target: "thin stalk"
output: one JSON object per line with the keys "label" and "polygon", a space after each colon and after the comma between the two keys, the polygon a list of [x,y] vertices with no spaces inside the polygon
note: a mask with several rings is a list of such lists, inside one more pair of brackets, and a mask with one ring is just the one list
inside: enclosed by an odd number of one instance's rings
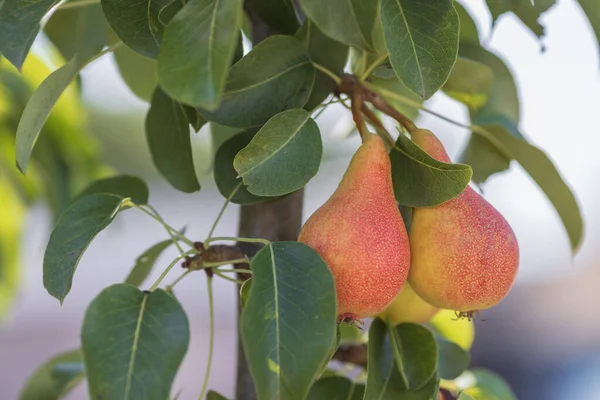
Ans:
{"label": "thin stalk", "polygon": [[162,218],[156,209],[151,206],[149,204],[145,206],[150,209],[150,210],[155,216],[158,222],[161,223],[169,235],[172,241],[177,248],[180,254],[184,252],[182,248],[179,244],[176,235],[173,234],[172,229]]}
{"label": "thin stalk", "polygon": [[338,85],[341,83],[341,77],[340,77],[330,70],[323,66],[319,64],[313,62],[313,66],[325,74],[329,77]]}
{"label": "thin stalk", "polygon": [[163,272],[152,286],[150,289],[151,292],[155,290],[162,281],[175,265],[182,259],[189,255],[196,253],[197,249],[193,249],[186,252],[182,254],[175,258]]}
{"label": "thin stalk", "polygon": [[208,301],[209,309],[209,349],[207,366],[206,370],[203,384],[201,392],[198,400],[203,400],[205,396],[207,390],[210,374],[213,355],[214,341],[214,304],[213,295],[212,280],[212,276],[207,275],[207,287],[209,302]]}
{"label": "thin stalk", "polygon": [[205,262],[202,264],[202,268],[213,268],[222,266],[227,265],[231,265],[243,263],[247,263],[250,261],[246,258],[241,258],[239,259],[229,260],[225,261],[213,262]]}
{"label": "thin stalk", "polygon": [[[127,202],[128,207],[129,206],[143,212],[155,220],[159,223],[166,229],[169,234],[174,233],[181,240],[187,244],[191,247],[194,247],[194,243],[182,234],[177,230],[165,222],[151,206],[146,206],[151,209],[149,211],[144,207],[138,205],[131,201]],[[177,247],[182,254],[182,250],[176,242]]]}
{"label": "thin stalk", "polygon": [[365,81],[370,75],[374,70],[376,68],[388,57],[386,53],[378,58],[362,73],[360,77],[360,81]]}
{"label": "thin stalk", "polygon": [[208,249],[210,243],[217,241],[232,241],[236,242],[255,243],[260,243],[266,245],[270,245],[270,242],[268,240],[259,238],[254,238],[232,237],[212,237],[207,239],[204,243],[204,247]]}
{"label": "thin stalk", "polygon": [[216,270],[219,271],[221,273],[229,272],[230,273],[240,273],[252,275],[253,272],[251,270],[247,269],[220,269]]}
{"label": "thin stalk", "polygon": [[175,286],[181,281],[188,275],[193,271],[191,269],[187,269],[184,273],[179,276],[175,281],[166,287],[166,291],[172,291],[173,287]]}
{"label": "thin stalk", "polygon": [[241,280],[234,279],[222,274],[222,273],[217,270],[213,270],[214,274],[225,280],[235,283],[239,285],[243,284],[243,281]]}
{"label": "thin stalk", "polygon": [[209,240],[212,236],[219,222],[231,200],[240,188],[243,182],[239,182],[238,184],[228,197],[226,199],[210,230],[206,240]]}

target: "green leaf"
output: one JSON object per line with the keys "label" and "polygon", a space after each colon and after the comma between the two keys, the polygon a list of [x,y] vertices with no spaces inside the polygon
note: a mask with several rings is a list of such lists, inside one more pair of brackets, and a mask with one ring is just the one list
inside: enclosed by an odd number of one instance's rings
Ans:
{"label": "green leaf", "polygon": [[248,145],[256,133],[256,128],[243,132],[226,141],[218,150],[215,157],[214,177],[218,190],[225,198],[229,198],[232,203],[244,205],[255,204],[275,199],[278,197],[264,197],[255,195],[249,192],[234,167],[233,161],[238,152]]}
{"label": "green leaf", "polygon": [[146,136],[153,161],[157,169],[169,182],[174,188],[187,193],[191,193],[201,189],[196,175],[192,153],[190,131],[185,112],[182,105],[168,97],[161,89],[157,88],[154,93],[146,119]]}
{"label": "green leaf", "polygon": [[190,126],[197,134],[200,130],[207,122],[200,114],[197,109],[186,105],[182,105],[183,110],[186,118]]}
{"label": "green leaf", "polygon": [[122,175],[96,180],[75,197],[80,200],[82,197],[100,193],[112,194],[124,198],[131,198],[133,202],[140,205],[148,203],[149,191],[145,182],[139,178],[133,176]]}
{"label": "green leaf", "polygon": [[319,129],[315,122],[305,110],[296,109],[282,112],[272,118],[257,132],[248,145],[237,154],[234,159],[234,167],[247,186],[250,193],[260,196],[278,196],[290,193],[303,187],[317,173],[322,157],[322,144]]}
{"label": "green leaf", "polygon": [[435,339],[429,330],[420,325],[409,323],[405,323],[395,326],[389,326],[389,333],[391,340],[391,346],[394,353],[396,364],[408,388],[411,390],[419,389],[428,383],[434,375],[437,369],[437,345]]}
{"label": "green leaf", "polygon": [[[491,116],[503,115],[518,125],[519,117],[519,97],[516,85],[509,69],[500,58],[477,45],[468,44],[461,44],[460,52],[461,56],[483,63],[492,69],[494,76],[494,81],[485,106],[479,110],[471,110],[471,116],[474,124],[479,119],[484,119]],[[484,182],[491,175],[502,171],[508,168],[510,160],[506,158],[507,156],[488,144],[486,140],[481,140],[472,135],[459,160],[472,166],[474,173],[475,182]]]}
{"label": "green leaf", "polygon": [[483,369],[474,369],[463,374],[464,379],[461,378],[460,382],[459,389],[464,389],[464,393],[465,393],[479,400],[516,400],[517,398],[508,385],[501,377],[494,373]]}
{"label": "green leaf", "polygon": [[157,243],[148,249],[137,258],[135,265],[125,280],[125,283],[134,286],[138,287],[141,285],[151,272],[158,258],[169,246],[173,244],[173,239],[169,239]]}
{"label": "green leaf", "polygon": [[246,306],[249,294],[250,294],[250,290],[252,282],[252,281],[251,277],[250,279],[244,281],[241,286],[240,289],[240,301],[242,309]]}
{"label": "green leaf", "polygon": [[435,206],[443,203],[459,195],[467,187],[473,173],[470,166],[463,164],[451,164],[438,161],[430,156],[404,135],[400,134],[390,155],[392,170],[392,180],[397,201],[401,204],[413,207]]}
{"label": "green leaf", "polygon": [[207,394],[206,400],[227,400],[227,398],[221,395],[214,391],[210,390]]}
{"label": "green leaf", "polygon": [[468,352],[455,343],[442,338],[437,338],[438,352],[438,371],[441,379],[449,380],[453,380],[457,378],[468,368],[470,361],[470,356]]}
{"label": "green leaf", "polygon": [[536,36],[540,37],[544,35],[544,28],[538,21],[542,14],[549,10],[555,3],[555,0],[537,0],[533,1],[527,0],[485,0],[492,15],[493,24],[495,24],[499,16],[507,12],[513,12]]}
{"label": "green leaf", "polygon": [[367,0],[330,0],[326,1],[318,0],[300,0],[300,4],[309,19],[315,23],[323,33],[339,42],[365,50],[372,50],[374,46],[373,43],[372,34],[377,17],[377,1]]}
{"label": "green leaf", "polygon": [[[348,46],[331,39],[323,34],[315,24],[307,19],[299,30],[295,35],[305,46],[308,50],[311,60],[320,65],[325,67],[340,77],[344,70],[348,57]],[[336,84],[331,78],[321,71],[317,70],[310,96],[304,108],[308,110],[312,110],[322,102],[335,89]]]}
{"label": "green leaf", "polygon": [[73,203],[61,216],[51,233],[44,257],[43,266],[43,276],[44,286],[50,294],[62,303],[70,290],[74,274],[81,257],[91,242],[97,234],[109,225],[121,209],[122,197],[110,194],[101,193],[83,197]]}
{"label": "green leaf", "polygon": [[43,17],[57,2],[57,0],[4,0],[0,5],[0,53],[13,64],[16,68],[20,70],[32,44],[40,29],[40,22]]}
{"label": "green leaf", "polygon": [[[224,126],[216,123],[210,123],[211,147],[215,155],[218,150],[225,142],[244,131],[243,129]],[[241,148],[245,147],[245,144],[234,153],[230,160],[231,168],[233,165],[233,158]],[[259,130],[257,128],[253,128],[249,130],[254,134]],[[237,176],[237,172],[235,175]]]}
{"label": "green leaf", "polygon": [[460,56],[476,61],[488,66],[492,70],[494,77],[493,84],[488,96],[488,100],[484,107],[473,114],[473,117],[477,117],[481,118],[492,115],[503,115],[515,122],[519,122],[519,95],[511,72],[505,63],[499,57],[477,45],[468,44],[461,44],[460,51]]}
{"label": "green leaf", "polygon": [[486,104],[488,96],[491,91],[494,79],[494,75],[492,69],[484,64],[463,57],[459,57],[454,67],[448,80],[443,87],[444,92],[449,96],[463,103],[473,110],[478,110]]}
{"label": "green leaf", "polygon": [[478,30],[476,25],[472,17],[460,3],[454,1],[454,6],[459,16],[460,24],[460,29],[459,40],[461,44],[468,43],[479,44],[480,42]]}
{"label": "green leaf", "polygon": [[73,350],[54,356],[39,367],[27,381],[19,396],[19,400],[56,400],[64,398],[84,377],[83,358],[80,350]]}
{"label": "green leaf", "polygon": [[598,45],[600,51],[600,4],[595,0],[578,0],[579,5],[580,5],[587,17],[595,33]]}
{"label": "green leaf", "polygon": [[159,81],[163,90],[173,98],[183,103],[213,111],[218,107],[223,93],[228,73],[238,42],[243,0],[190,0],[184,7],[171,21],[165,30],[158,60]]}
{"label": "green leaf", "polygon": [[[273,116],[285,110],[303,107],[308,99],[314,80],[315,72],[307,51],[299,40],[289,36],[274,35],[268,38],[260,43],[231,68],[221,106],[215,111],[201,110],[202,116],[207,120],[227,126],[243,128],[263,125]],[[277,53],[277,57],[272,56]]]}
{"label": "green leaf", "polygon": [[483,183],[493,174],[506,170],[510,167],[510,160],[506,158],[503,154],[499,153],[498,149],[486,139],[476,134],[471,134],[470,138],[459,159],[461,163],[471,165],[473,169],[473,181],[477,183]]}
{"label": "green leaf", "polygon": [[246,7],[255,12],[269,27],[274,28],[276,32],[283,34],[292,35],[297,31],[300,26],[294,5],[293,0],[246,0]]}
{"label": "green leaf", "polygon": [[461,392],[457,400],[479,400],[477,399],[476,399],[465,392]]}
{"label": "green leaf", "polygon": [[284,399],[289,400],[304,399],[330,350],[335,336],[337,313],[335,287],[330,270],[317,253],[304,244],[296,242],[273,242],[259,251],[252,260],[253,281],[246,307],[242,312],[241,328],[243,343],[250,370],[255,383],[258,399]]}
{"label": "green leaf", "polygon": [[158,84],[158,76],[156,60],[145,57],[125,46],[119,46],[112,52],[121,77],[132,93],[142,100],[149,102],[155,89]]}
{"label": "green leaf", "polygon": [[399,79],[411,90],[424,99],[431,97],[445,82],[449,76],[457,57],[459,32],[459,18],[451,0],[432,0],[425,2],[406,0],[381,0],[381,16],[386,46],[388,50],[390,61]]}
{"label": "green leaf", "polygon": [[145,56],[151,58],[157,58],[162,37],[165,27],[171,18],[182,6],[184,2],[169,0],[143,0],[134,2],[127,0],[101,0],[101,4],[106,18],[111,27],[120,39],[128,46],[132,49]]}
{"label": "green leaf", "polygon": [[328,377],[320,379],[314,383],[310,391],[306,400],[362,400],[362,395],[364,392],[364,385],[355,384],[350,380],[348,378],[335,376],[337,377]]}
{"label": "green leaf", "polygon": [[62,9],[58,9],[52,16],[48,22],[43,28],[48,37],[57,47],[63,56],[67,59],[71,59],[77,54],[86,59],[101,51],[103,47],[107,44],[108,36],[107,38],[108,27],[101,8],[100,4],[92,4],[81,7]]}
{"label": "green leaf", "polygon": [[116,284],[105,289],[92,301],[86,312],[81,333],[81,340],[87,374],[90,397],[94,399],[129,399],[162,400],[168,398],[173,380],[188,347],[190,337],[188,320],[182,307],[174,297],[159,289],[153,292],[143,292],[132,286],[124,284]]}
{"label": "green leaf", "polygon": [[18,125],[16,135],[16,148],[17,166],[25,174],[34,144],[38,138],[40,131],[47,119],[52,109],[60,97],[67,87],[79,72],[83,64],[82,59],[78,54],[67,63],[49,75],[40,85],[30,98],[24,110]]}
{"label": "green leaf", "polygon": [[537,184],[551,202],[558,213],[567,232],[573,252],[579,248],[583,234],[583,221],[577,201],[570,189],[564,181],[548,156],[543,152],[523,139],[515,124],[505,116],[477,120],[476,123],[487,131],[486,136],[502,153],[519,162],[525,170]]}
{"label": "green leaf", "polygon": [[439,377],[436,372],[425,385],[415,390],[409,390],[406,386],[397,366],[394,359],[394,353],[387,330],[386,324],[380,319],[376,318],[373,322],[369,331],[368,360],[367,380],[365,394],[365,399],[375,399],[390,400],[394,399],[411,400],[437,400],[439,385]]}

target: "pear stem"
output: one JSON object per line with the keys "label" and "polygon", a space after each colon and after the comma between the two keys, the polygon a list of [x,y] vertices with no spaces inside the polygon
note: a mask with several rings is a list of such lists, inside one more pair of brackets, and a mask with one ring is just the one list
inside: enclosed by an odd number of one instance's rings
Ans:
{"label": "pear stem", "polygon": [[368,95],[367,99],[374,107],[388,115],[397,121],[401,125],[410,133],[414,132],[418,128],[410,119],[388,104],[385,100],[375,93],[371,91],[367,91]]}
{"label": "pear stem", "polygon": [[355,91],[357,92],[352,93],[352,100],[351,105],[353,118],[357,127],[363,143],[370,134],[362,113],[362,109],[364,106],[364,101],[362,95],[359,91]]}
{"label": "pear stem", "polygon": [[388,144],[391,147],[393,147],[395,143],[394,139],[374,112],[364,103],[362,106],[362,112],[380,135]]}

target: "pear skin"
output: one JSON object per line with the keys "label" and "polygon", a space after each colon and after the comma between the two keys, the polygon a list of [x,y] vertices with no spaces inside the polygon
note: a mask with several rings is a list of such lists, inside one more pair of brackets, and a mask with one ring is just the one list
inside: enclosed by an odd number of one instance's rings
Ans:
{"label": "pear skin", "polygon": [[[460,195],[449,201],[434,207],[414,208],[410,239],[412,261],[408,280],[415,291],[427,302],[439,308],[455,310],[467,315],[489,308],[500,302],[507,295],[515,280],[519,262],[519,250],[516,238],[509,224],[496,209],[469,186]],[[410,133],[414,142],[435,159],[444,162],[451,162],[442,144],[432,132],[422,129],[418,129]]]}
{"label": "pear skin", "polygon": [[338,318],[342,321],[352,322],[361,318],[373,316],[384,310],[399,292],[406,279],[410,263],[410,247],[406,230],[393,193],[390,161],[385,145],[380,137],[372,134],[367,136],[353,157],[345,174],[333,195],[307,220],[300,233],[298,240],[308,245],[320,254],[331,270],[335,280],[338,304]]}
{"label": "pear skin", "polygon": [[406,281],[401,290],[388,307],[377,316],[392,325],[397,325],[403,323],[415,323],[419,324],[427,322],[440,310],[424,301],[412,288]]}

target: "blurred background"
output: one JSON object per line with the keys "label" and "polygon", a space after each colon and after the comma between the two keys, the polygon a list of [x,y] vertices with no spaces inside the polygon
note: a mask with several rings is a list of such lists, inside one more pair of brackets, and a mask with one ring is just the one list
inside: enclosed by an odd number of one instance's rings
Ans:
{"label": "blurred background", "polygon": [[[597,121],[600,104],[600,64],[593,32],[575,0],[562,0],[542,18],[547,32],[542,44],[511,14],[502,15],[492,34],[491,19],[483,1],[470,0],[462,2],[475,18],[484,44],[498,53],[509,64],[521,93],[522,130],[530,141],[548,153],[577,196],[585,221],[585,240],[574,258],[563,226],[550,203],[518,165],[489,179],[481,188],[487,199],[504,214],[516,233],[521,247],[521,262],[517,285],[501,304],[483,314],[484,321],[477,321],[472,364],[492,369],[506,378],[520,400],[600,400],[600,290],[600,179],[600,129]],[[166,237],[163,229],[150,218],[133,210],[125,212],[95,240],[80,262],[71,293],[62,306],[47,294],[42,284],[42,257],[52,221],[47,206],[38,203],[27,213],[20,292],[9,316],[0,326],[0,399],[15,399],[29,375],[43,362],[56,353],[79,347],[79,332],[86,306],[106,286],[124,280],[137,257],[150,246]],[[133,96],[117,74],[114,61],[110,55],[95,62],[84,71],[82,78],[83,95],[89,115],[89,127],[99,142],[103,161],[122,173],[140,176],[150,183],[150,203],[175,227],[187,226],[187,236],[195,240],[204,239],[223,201],[213,182],[211,141],[207,126],[193,136],[196,163],[203,190],[190,196],[176,191],[158,176],[151,162],[144,135],[144,118],[148,105]],[[304,215],[309,216],[334,190],[359,142],[357,135],[346,138],[352,127],[351,115],[333,106],[319,118],[326,153],[318,175],[307,185]],[[208,346],[208,311],[204,274],[192,274],[175,289],[189,316],[193,340],[173,388],[183,400],[197,398],[205,369]],[[209,387],[229,397],[234,394],[236,359],[236,287],[231,283],[216,279],[216,351]],[[434,131],[445,144],[451,156],[457,157],[468,138],[468,132],[428,115],[421,115],[418,124]],[[440,93],[429,102],[430,108],[461,121],[468,122],[467,109]],[[237,234],[239,207],[230,204],[216,231],[216,236]],[[150,283],[176,254],[172,249],[163,254]],[[68,399],[86,399],[86,389],[80,386]],[[181,271],[174,270],[165,282],[174,280]]]}

